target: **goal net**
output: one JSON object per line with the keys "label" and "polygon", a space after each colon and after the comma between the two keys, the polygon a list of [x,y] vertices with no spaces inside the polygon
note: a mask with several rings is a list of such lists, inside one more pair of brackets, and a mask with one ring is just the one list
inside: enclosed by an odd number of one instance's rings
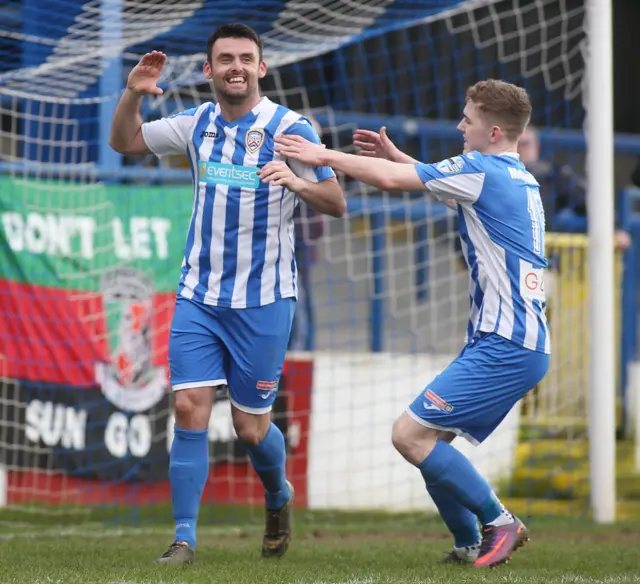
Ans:
{"label": "goal net", "polygon": [[[583,92],[586,44],[583,0],[364,1],[272,2],[182,1],[67,0],[64,14],[36,0],[1,7],[0,46],[0,231],[3,241],[0,263],[0,505],[41,514],[103,514],[123,521],[144,517],[145,506],[169,502],[168,454],[172,436],[172,410],[167,368],[167,342],[184,239],[191,211],[187,160],[120,157],[107,144],[110,119],[129,70],[149,49],[163,50],[169,57],[161,82],[163,96],[145,99],[142,116],[149,121],[214,99],[202,73],[205,40],[217,23],[245,21],[262,34],[269,72],[261,87],[270,99],[314,117],[326,146],[350,151],[353,129],[385,127],[399,147],[419,159],[432,162],[460,152],[457,127],[466,88],[481,78],[500,78],[523,85],[531,94],[544,160],[580,171],[585,156]],[[320,218],[301,206],[296,229],[301,295],[274,416],[287,438],[289,472],[300,504],[311,509],[433,510],[419,473],[395,454],[390,442],[391,422],[462,347],[469,305],[467,276],[458,244],[454,213],[418,193],[383,193],[341,176],[350,209],[343,219]],[[539,513],[587,509],[586,374],[586,279],[579,274],[584,264],[585,238],[548,237],[553,280],[549,307],[556,341],[552,369],[544,383],[510,414],[495,434],[479,448],[457,443],[516,510],[535,505]],[[203,501],[218,509],[262,506],[262,489],[234,432],[225,391],[220,390],[209,428],[211,470]],[[568,201],[561,219],[579,225],[581,210]],[[544,185],[550,200],[558,193]]]}

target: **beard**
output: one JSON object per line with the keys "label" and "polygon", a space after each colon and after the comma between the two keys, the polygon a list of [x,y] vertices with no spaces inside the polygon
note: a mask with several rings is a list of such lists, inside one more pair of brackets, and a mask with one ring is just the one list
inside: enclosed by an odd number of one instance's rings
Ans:
{"label": "beard", "polygon": [[214,88],[218,101],[222,100],[230,105],[239,105],[243,103],[255,93],[256,88],[256,84],[252,84],[248,79],[246,91],[238,92],[235,91],[231,92],[226,90],[224,81],[220,80],[219,82],[214,81]]}

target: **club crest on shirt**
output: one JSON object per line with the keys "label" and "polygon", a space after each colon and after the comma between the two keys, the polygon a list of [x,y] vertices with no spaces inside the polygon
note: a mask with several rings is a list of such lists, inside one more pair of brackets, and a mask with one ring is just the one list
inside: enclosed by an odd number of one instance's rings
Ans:
{"label": "club crest on shirt", "polygon": [[245,143],[247,152],[251,154],[255,153],[260,149],[264,142],[265,136],[265,131],[261,128],[251,128],[247,133],[245,139]]}

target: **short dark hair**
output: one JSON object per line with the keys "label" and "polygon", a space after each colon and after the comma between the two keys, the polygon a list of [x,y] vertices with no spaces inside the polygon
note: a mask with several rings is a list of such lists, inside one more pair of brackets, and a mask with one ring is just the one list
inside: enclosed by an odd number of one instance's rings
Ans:
{"label": "short dark hair", "polygon": [[263,46],[259,35],[248,25],[240,23],[228,23],[220,26],[207,40],[207,60],[211,64],[213,46],[217,40],[225,38],[243,38],[251,40],[257,45],[259,53],[259,60],[262,61],[263,57]]}
{"label": "short dark hair", "polygon": [[525,89],[500,80],[489,79],[485,81],[480,81],[467,90],[466,101],[472,101],[492,121],[501,127],[508,139],[515,140],[522,134],[530,119],[532,108],[529,97]]}

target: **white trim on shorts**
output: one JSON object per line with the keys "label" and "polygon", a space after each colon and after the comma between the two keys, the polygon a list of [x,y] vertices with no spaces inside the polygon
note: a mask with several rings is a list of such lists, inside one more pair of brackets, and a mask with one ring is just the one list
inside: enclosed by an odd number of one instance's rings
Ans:
{"label": "white trim on shorts", "polygon": [[193,388],[206,387],[208,386],[215,387],[222,385],[227,385],[227,379],[217,379],[215,380],[198,381],[190,382],[186,382],[178,384],[172,386],[173,391],[177,391],[185,389]]}
{"label": "white trim on shorts", "polygon": [[472,436],[461,429],[457,428],[446,427],[431,423],[426,421],[420,417],[408,407],[406,411],[411,418],[422,426],[433,429],[453,433],[464,438],[468,441],[475,446],[479,446],[480,442]]}
{"label": "white trim on shorts", "polygon": [[234,407],[239,410],[245,413],[251,414],[258,415],[264,414],[270,412],[272,409],[272,405],[262,408],[254,408],[246,406],[240,404],[234,400],[229,395],[229,400]]}

